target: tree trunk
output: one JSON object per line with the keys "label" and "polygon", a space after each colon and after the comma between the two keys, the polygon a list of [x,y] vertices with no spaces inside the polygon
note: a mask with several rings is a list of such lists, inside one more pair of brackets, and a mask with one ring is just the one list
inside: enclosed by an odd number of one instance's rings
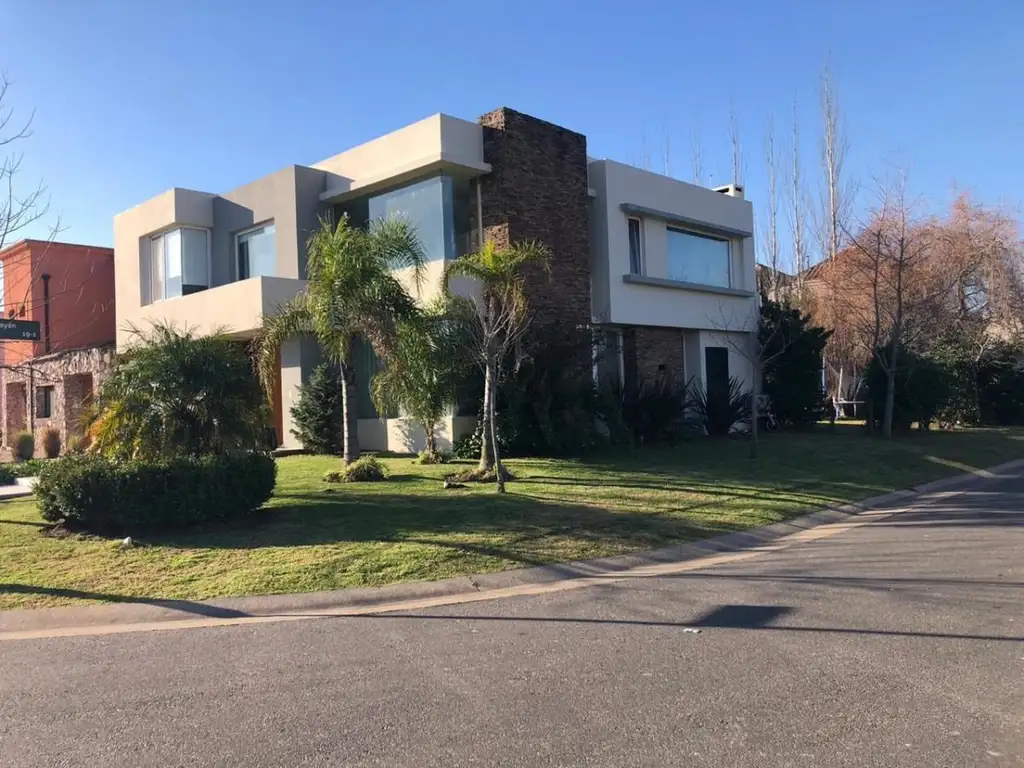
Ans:
{"label": "tree trunk", "polygon": [[895,384],[897,366],[898,350],[899,346],[898,342],[894,342],[889,366],[887,372],[887,383],[885,407],[883,425],[883,434],[886,438],[890,438],[892,434],[894,411]]}
{"label": "tree trunk", "polygon": [[488,359],[485,368],[485,374],[483,408],[481,423],[481,453],[478,468],[481,473],[492,469],[494,460],[491,444],[494,432],[491,421],[492,420],[491,399],[495,385],[493,371],[494,363],[493,359]]}
{"label": "tree trunk", "polygon": [[505,485],[496,430],[495,405],[496,396],[495,387],[491,386],[490,399],[486,409],[489,411],[489,419],[491,434],[491,443],[493,454],[494,468],[496,479],[497,491],[500,493],[505,493]]}
{"label": "tree trunk", "polygon": [[355,370],[350,364],[342,364],[341,369],[343,382],[342,391],[342,404],[344,428],[343,441],[343,460],[346,465],[351,463],[358,457],[360,452],[357,433],[358,423],[358,416],[356,406],[356,393]]}
{"label": "tree trunk", "polygon": [[759,403],[761,368],[759,361],[755,361],[753,367],[754,369],[753,384],[751,392],[751,436],[750,459],[757,459],[759,454]]}
{"label": "tree trunk", "polygon": [[437,454],[437,446],[435,425],[431,425],[425,425],[426,445],[426,451],[430,454]]}

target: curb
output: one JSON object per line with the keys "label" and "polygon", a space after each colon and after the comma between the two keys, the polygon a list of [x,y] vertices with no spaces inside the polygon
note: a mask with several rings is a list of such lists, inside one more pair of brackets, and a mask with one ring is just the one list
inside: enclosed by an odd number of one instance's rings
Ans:
{"label": "curb", "polygon": [[829,507],[779,523],[652,550],[579,561],[572,561],[442,580],[413,582],[388,586],[305,593],[226,598],[197,601],[140,598],[106,605],[0,611],[0,633],[45,632],[51,630],[167,622],[253,619],[359,609],[362,613],[386,604],[393,610],[396,603],[451,598],[512,590],[517,588],[607,577],[612,578],[645,567],[679,564],[711,556],[762,548],[779,539],[825,525],[839,523],[867,512],[899,511],[901,501],[951,489],[965,491],[972,486],[1024,468],[1024,459],[929,482],[904,490],[900,490],[833,507]]}

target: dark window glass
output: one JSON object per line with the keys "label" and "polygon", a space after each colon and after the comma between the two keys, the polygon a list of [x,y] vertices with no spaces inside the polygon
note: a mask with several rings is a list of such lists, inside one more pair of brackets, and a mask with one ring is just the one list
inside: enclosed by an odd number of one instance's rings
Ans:
{"label": "dark window glass", "polygon": [[643,254],[642,221],[631,217],[628,221],[630,273],[636,275],[641,275],[643,271]]}
{"label": "dark window glass", "polygon": [[38,387],[36,390],[36,418],[50,418],[52,415],[54,387],[49,386],[45,387]]}

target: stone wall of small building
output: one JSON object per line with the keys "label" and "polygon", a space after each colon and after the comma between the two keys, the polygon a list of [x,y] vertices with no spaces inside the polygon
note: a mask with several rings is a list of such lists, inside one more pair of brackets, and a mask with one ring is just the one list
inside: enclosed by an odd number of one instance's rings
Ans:
{"label": "stone wall of small building", "polygon": [[[0,413],[2,417],[2,440],[5,457],[9,457],[13,436],[21,431],[31,429],[35,436],[36,456],[43,456],[43,437],[48,429],[56,429],[60,434],[62,449],[66,449],[70,438],[82,435],[81,418],[86,406],[112,368],[115,358],[114,345],[109,345],[84,348],[32,358],[16,366],[0,370]],[[40,414],[37,409],[38,392],[45,387],[52,387],[51,411],[48,417]]]}

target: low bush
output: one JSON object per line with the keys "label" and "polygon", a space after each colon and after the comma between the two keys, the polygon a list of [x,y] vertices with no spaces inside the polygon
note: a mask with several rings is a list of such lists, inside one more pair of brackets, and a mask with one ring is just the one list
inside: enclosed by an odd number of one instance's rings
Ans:
{"label": "low bush", "polygon": [[33,432],[23,431],[16,434],[12,443],[12,449],[15,459],[23,461],[28,460],[33,458],[35,450],[35,438]]}
{"label": "low bush", "polygon": [[426,465],[447,464],[451,462],[453,457],[452,452],[443,450],[435,451],[424,450],[419,452],[416,461],[419,465]]}
{"label": "low bush", "polygon": [[743,390],[741,383],[735,378],[730,378],[728,389],[710,393],[698,385],[695,390],[694,408],[708,436],[719,437],[729,435],[736,426],[743,424],[748,424],[750,420],[750,393]]}
{"label": "low bush", "polygon": [[17,477],[15,473],[11,468],[10,465],[0,465],[0,486],[7,486],[14,485]]}
{"label": "low bush", "polygon": [[31,459],[24,461],[20,461],[7,466],[15,477],[34,477],[39,475],[43,467],[50,463],[50,460],[41,458],[37,459]]}
{"label": "low bush", "polygon": [[45,463],[36,490],[41,517],[52,522],[62,521],[70,528],[105,534],[120,535],[180,529],[197,524],[253,517],[272,493],[276,479],[276,463],[269,455],[257,453],[231,453],[150,461],[117,461],[99,456],[68,456]]}
{"label": "low bush", "polygon": [[42,440],[44,453],[48,459],[52,459],[57,458],[60,454],[62,444],[60,434],[58,430],[53,428],[48,428],[45,433]]}
{"label": "low bush", "polygon": [[73,454],[84,454],[88,449],[91,442],[88,435],[77,435],[71,437],[68,441],[67,448],[67,452]]}
{"label": "low bush", "polygon": [[610,443],[635,445],[674,444],[684,436],[686,429],[686,413],[690,406],[689,387],[685,385],[676,385],[666,378],[649,382],[642,380],[631,386],[623,385],[614,379],[602,391],[602,405],[600,414],[608,431]]}
{"label": "low bush", "polygon": [[365,455],[339,470],[331,471],[325,474],[324,481],[329,483],[348,482],[373,482],[386,480],[389,474],[387,468],[375,456]]}

